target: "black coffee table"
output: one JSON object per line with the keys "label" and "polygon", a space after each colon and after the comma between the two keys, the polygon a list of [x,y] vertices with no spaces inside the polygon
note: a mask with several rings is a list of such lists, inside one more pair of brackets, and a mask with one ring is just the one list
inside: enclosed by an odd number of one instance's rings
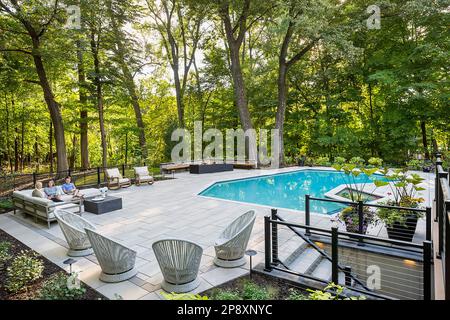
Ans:
{"label": "black coffee table", "polygon": [[84,210],[91,213],[98,214],[102,214],[122,209],[122,199],[120,198],[115,197],[111,196],[107,196],[104,200],[100,201],[93,201],[92,199],[88,199],[84,200]]}

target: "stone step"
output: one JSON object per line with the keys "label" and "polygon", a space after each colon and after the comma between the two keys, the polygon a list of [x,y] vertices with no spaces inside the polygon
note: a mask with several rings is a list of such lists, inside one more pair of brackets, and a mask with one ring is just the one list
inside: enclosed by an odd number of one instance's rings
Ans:
{"label": "stone step", "polygon": [[308,246],[296,259],[287,265],[289,269],[297,273],[306,274],[315,268],[319,262],[322,256],[317,250]]}

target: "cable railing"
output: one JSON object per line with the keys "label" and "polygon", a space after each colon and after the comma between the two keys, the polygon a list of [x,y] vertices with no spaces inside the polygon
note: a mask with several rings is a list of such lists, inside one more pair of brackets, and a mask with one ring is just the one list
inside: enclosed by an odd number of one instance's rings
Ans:
{"label": "cable railing", "polygon": [[450,183],[449,172],[446,172],[443,167],[443,163],[440,152],[436,156],[435,199],[435,214],[436,212],[435,220],[438,224],[438,233],[437,258],[441,260],[442,264],[442,271],[444,283],[445,297],[446,300],[450,300],[450,189]]}
{"label": "cable railing", "polygon": [[[356,230],[348,230],[348,225],[346,230],[354,233],[371,235],[370,227],[378,227],[378,232],[374,233],[378,238],[387,238],[379,232],[380,228],[384,226],[387,232],[387,237],[395,240],[412,242],[415,236],[417,227],[420,220],[418,217],[423,215],[425,222],[425,230],[424,240],[431,241],[432,237],[431,231],[432,221],[432,211],[431,207],[423,208],[412,208],[396,206],[389,206],[380,204],[368,203],[361,201],[357,202],[313,197],[305,195],[305,226],[311,226],[311,201],[328,202],[338,204],[348,207],[353,208],[354,212],[353,219],[357,221],[353,229]],[[402,218],[389,225],[382,223],[376,219],[372,222],[367,222],[367,214],[376,215],[376,211],[382,209],[386,209],[394,215],[398,212]],[[309,229],[307,229],[305,234],[310,235]],[[420,236],[415,242],[421,242]]]}
{"label": "cable railing", "polygon": [[[389,239],[385,239],[362,234],[351,233],[339,231],[337,227],[326,229],[284,221],[272,210],[272,217],[265,217],[265,260],[264,264],[266,272],[270,273],[274,270],[298,277],[303,281],[324,284],[331,282],[341,285],[352,291],[373,299],[432,300],[432,245],[431,241],[425,241],[421,244]],[[307,272],[295,271],[295,262],[291,265],[284,261],[280,261],[279,250],[283,249],[283,244],[279,242],[278,230],[283,226],[294,232],[295,235],[304,240],[311,251],[304,250],[303,254],[318,251],[320,255],[312,254],[313,258],[299,254],[297,259],[303,260],[302,263],[310,263],[310,266],[301,268]],[[360,246],[360,242],[364,242],[364,246]]]}

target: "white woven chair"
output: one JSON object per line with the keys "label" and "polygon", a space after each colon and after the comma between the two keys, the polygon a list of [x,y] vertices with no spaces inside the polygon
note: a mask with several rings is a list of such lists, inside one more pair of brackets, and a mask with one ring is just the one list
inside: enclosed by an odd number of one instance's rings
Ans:
{"label": "white woven chair", "polygon": [[188,241],[173,239],[167,239],[155,242],[152,246],[159,265],[164,278],[161,287],[168,292],[183,293],[191,291],[198,287],[200,283],[198,279],[198,273],[203,250],[200,246],[192,242]]}
{"label": "white woven chair", "polygon": [[254,211],[249,211],[236,219],[225,229],[215,243],[216,256],[213,262],[218,266],[226,268],[232,268],[244,265],[246,261],[244,257],[245,253],[255,221],[256,215]]}
{"label": "white woven chair", "polygon": [[87,236],[88,236],[97,259],[102,270],[100,276],[100,280],[110,283],[125,281],[131,278],[137,274],[137,270],[135,269],[136,251],[133,250],[113,240],[90,229],[85,229]]}
{"label": "white woven chair", "polygon": [[118,168],[114,168],[110,169],[105,169],[105,173],[107,180],[107,185],[109,189],[119,189],[123,187],[126,187],[131,186],[131,180],[127,178],[123,177]]}
{"label": "white woven chair", "polygon": [[144,166],[145,167],[135,167],[134,169],[135,173],[135,177],[136,185],[139,186],[143,183],[153,184],[154,183],[154,179],[149,172],[148,167]]}
{"label": "white woven chair", "polygon": [[54,214],[69,246],[68,255],[72,257],[80,257],[89,255],[93,253],[92,247],[90,242],[84,230],[86,228],[94,229],[95,231],[95,226],[80,216],[64,210],[55,210]]}

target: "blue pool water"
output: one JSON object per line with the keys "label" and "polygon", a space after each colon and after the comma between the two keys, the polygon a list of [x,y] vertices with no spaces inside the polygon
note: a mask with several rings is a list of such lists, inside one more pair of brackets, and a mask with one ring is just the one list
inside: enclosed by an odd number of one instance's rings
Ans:
{"label": "blue pool water", "polygon": [[[275,208],[283,208],[304,211],[305,207],[305,195],[320,198],[325,198],[325,193],[347,182],[348,177],[342,172],[318,170],[304,170],[267,176],[220,182],[216,183],[199,194],[203,196],[215,198],[269,206]],[[311,201],[311,211],[317,213],[326,214],[331,215],[344,207],[340,204],[315,201]],[[364,183],[374,179],[381,180],[386,179],[380,175],[376,175],[369,178],[367,175],[361,174],[356,179],[355,183]]]}

